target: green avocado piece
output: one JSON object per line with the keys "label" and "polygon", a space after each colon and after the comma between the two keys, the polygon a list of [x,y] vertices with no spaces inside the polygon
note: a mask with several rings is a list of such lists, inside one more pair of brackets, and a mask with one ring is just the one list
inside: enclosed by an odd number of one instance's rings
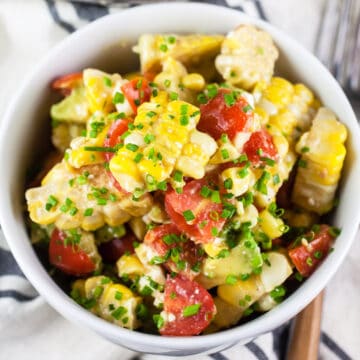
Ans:
{"label": "green avocado piece", "polygon": [[260,248],[252,236],[239,235],[240,237],[239,243],[237,246],[230,250],[229,255],[223,258],[208,258],[204,261],[201,275],[197,279],[204,287],[209,288],[226,283],[226,279],[228,275],[232,275],[239,276],[252,273],[263,266],[263,260]]}
{"label": "green avocado piece", "polygon": [[70,95],[66,97],[58,103],[53,105],[50,112],[53,122],[65,122],[82,123],[86,123],[89,116],[89,108],[84,86],[80,86],[73,89]]}

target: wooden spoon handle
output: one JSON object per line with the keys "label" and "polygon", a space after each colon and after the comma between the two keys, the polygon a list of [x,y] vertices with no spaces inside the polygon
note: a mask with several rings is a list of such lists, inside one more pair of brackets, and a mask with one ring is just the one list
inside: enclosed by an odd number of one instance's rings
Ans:
{"label": "wooden spoon handle", "polygon": [[319,347],[321,332],[321,321],[323,301],[324,291],[322,291],[305,309],[296,316],[291,333],[289,345],[286,358],[289,360],[317,360],[318,358]]}

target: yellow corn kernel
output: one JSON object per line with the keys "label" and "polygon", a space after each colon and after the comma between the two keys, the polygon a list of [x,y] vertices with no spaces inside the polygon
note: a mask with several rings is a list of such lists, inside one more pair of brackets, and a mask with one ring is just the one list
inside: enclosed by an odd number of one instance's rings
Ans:
{"label": "yellow corn kernel", "polygon": [[[295,116],[290,110],[286,109],[282,109],[275,115],[270,117],[269,124],[269,125],[277,127],[286,137],[288,140],[292,139],[293,132],[295,127],[297,124],[297,120]],[[269,131],[271,128],[270,126]]]}
{"label": "yellow corn kernel", "polygon": [[259,213],[259,224],[262,230],[270,239],[274,239],[281,236],[283,233],[282,229],[284,225],[284,223],[281,218],[277,217],[274,217],[268,210],[264,210]]}
{"label": "yellow corn kernel", "polygon": [[111,75],[98,70],[92,69],[87,69],[83,71],[83,76],[86,94],[89,104],[91,112],[101,111],[105,113],[109,113],[115,110],[115,107],[112,101],[113,95],[113,90],[118,82],[122,82],[121,76],[117,74]]}
{"label": "yellow corn kernel", "polygon": [[120,284],[110,284],[110,286],[107,286],[103,293],[102,297],[102,301],[105,302],[111,302],[115,299],[115,295],[117,291],[121,293],[122,295],[121,301],[122,300],[127,300],[133,298],[134,296],[133,292],[128,288],[124,285]]}
{"label": "yellow corn kernel", "polygon": [[299,83],[294,85],[294,94],[302,99],[302,101],[309,105],[314,101],[314,96],[310,89],[303,84]]}
{"label": "yellow corn kernel", "polygon": [[72,283],[72,290],[77,292],[80,295],[78,296],[84,297],[86,296],[85,287],[85,280],[83,279],[79,279]]}
{"label": "yellow corn kernel", "polygon": [[144,267],[137,256],[137,255],[133,254],[131,255],[124,255],[120,257],[116,264],[119,278],[127,274],[130,278],[134,278],[136,275],[140,276],[144,275],[145,271]]}
{"label": "yellow corn kernel", "polygon": [[143,217],[133,217],[135,218],[131,218],[128,224],[132,231],[135,235],[137,239],[141,241],[143,240],[147,230],[146,225],[142,218]]}
{"label": "yellow corn kernel", "polygon": [[239,306],[234,306],[220,298],[219,296],[214,297],[214,301],[217,311],[213,321],[217,327],[222,328],[227,328],[231,326],[236,324],[241,318],[243,313],[243,309]]}
{"label": "yellow corn kernel", "polygon": [[278,77],[273,77],[271,80],[270,85],[265,89],[264,93],[264,97],[272,103],[279,109],[280,109],[289,104],[292,98],[294,91],[293,85],[288,81],[282,78]]}
{"label": "yellow corn kernel", "polygon": [[76,168],[80,168],[83,166],[104,163],[103,153],[96,151],[91,151],[85,150],[85,147],[95,147],[99,146],[102,147],[105,139],[108,132],[109,126],[105,126],[103,130],[94,138],[80,137],[74,139],[71,143],[71,149],[67,152],[68,156],[68,162],[72,167]]}
{"label": "yellow corn kernel", "polygon": [[[140,54],[141,72],[143,73],[148,71],[157,72],[159,71],[161,62],[169,56],[179,61],[186,66],[197,64],[201,64],[208,59],[213,57],[220,51],[220,47],[224,37],[219,35],[173,35],[145,34],[140,37],[137,45],[133,50]],[[168,40],[170,37],[175,40],[170,43]],[[162,47],[166,49],[166,51],[161,51]]]}
{"label": "yellow corn kernel", "polygon": [[221,173],[221,179],[223,183],[230,178],[232,186],[230,189],[227,189],[228,192],[234,194],[235,196],[239,196],[242,195],[248,191],[251,184],[252,184],[253,180],[253,176],[252,171],[248,170],[244,177],[239,175],[239,171],[241,171],[241,168],[237,167],[232,167],[234,168],[229,168],[225,170]]}
{"label": "yellow corn kernel", "polygon": [[144,182],[141,174],[135,162],[134,161],[135,153],[123,148],[109,161],[109,168],[111,172],[124,189],[129,192],[133,192],[137,188],[143,188]]}
{"label": "yellow corn kernel", "polygon": [[226,249],[228,248],[226,244],[223,242],[219,243],[221,244],[216,244],[213,242],[211,243],[207,243],[203,245],[203,248],[207,254],[208,255],[213,258],[217,256],[220,252],[221,250]]}
{"label": "yellow corn kernel", "polygon": [[193,90],[199,92],[203,90],[205,86],[205,80],[202,75],[201,75],[197,73],[186,74],[182,79],[182,82],[185,87],[191,90]]}
{"label": "yellow corn kernel", "polygon": [[216,152],[210,160],[210,164],[220,164],[228,162],[239,158],[240,154],[236,147],[229,142],[227,142],[220,144],[220,145]]}
{"label": "yellow corn kernel", "polygon": [[259,119],[262,126],[266,125],[269,121],[269,114],[262,108],[256,105],[254,109],[254,113]]}
{"label": "yellow corn kernel", "polygon": [[267,253],[267,259],[264,263],[261,274],[259,276],[260,280],[265,291],[267,293],[273,290],[277,286],[283,284],[286,279],[292,274],[292,268],[286,255],[279,252],[272,251]]}
{"label": "yellow corn kernel", "polygon": [[247,281],[239,280],[233,285],[224,284],[219,286],[218,285],[217,294],[221,299],[234,306],[239,306],[243,311],[250,306],[262,296],[265,292],[264,287],[258,275],[252,275]]}

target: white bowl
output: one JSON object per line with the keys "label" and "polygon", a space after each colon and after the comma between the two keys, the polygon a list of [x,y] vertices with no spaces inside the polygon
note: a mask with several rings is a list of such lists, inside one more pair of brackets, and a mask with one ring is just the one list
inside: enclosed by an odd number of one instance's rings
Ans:
{"label": "white bowl", "polygon": [[[48,54],[27,79],[13,100],[2,122],[0,148],[0,163],[3,169],[0,178],[0,220],[11,250],[24,273],[39,292],[58,312],[71,321],[91,329],[113,342],[134,350],[150,353],[173,355],[185,355],[216,352],[238,343],[246,343],[251,339],[275,328],[291,318],[309,303],[326,285],[339,267],[348,251],[356,232],[360,216],[360,192],[358,188],[360,181],[360,147],[356,139],[360,139],[359,127],[352,109],[341,88],[325,68],[307,51],[286,35],[265,22],[251,18],[238,11],[216,6],[193,3],[164,3],[133,8],[114,15],[107,16],[89,25],[65,39]],[[270,33],[281,52],[277,68],[278,72],[291,80],[304,82],[314,91],[324,104],[330,107],[346,125],[349,131],[348,151],[341,188],[340,202],[332,219],[334,225],[342,228],[342,233],[336,241],[335,250],[324,262],[318,270],[287,299],[273,310],[245,324],[215,334],[203,336],[171,338],[145,334],[120,328],[95,316],[72,301],[49,276],[38,259],[30,243],[23,217],[25,171],[44,148],[41,144],[48,141],[48,116],[50,104],[55,102],[48,85],[55,77],[92,66],[115,72],[124,72],[135,68],[138,64],[137,58],[130,50],[130,45],[135,43],[139,35],[146,32],[205,33],[225,33],[241,23],[252,23]]]}

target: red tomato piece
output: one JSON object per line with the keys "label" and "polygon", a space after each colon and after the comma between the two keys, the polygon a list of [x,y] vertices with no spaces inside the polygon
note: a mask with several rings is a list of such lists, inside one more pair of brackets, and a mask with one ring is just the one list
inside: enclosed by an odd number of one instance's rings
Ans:
{"label": "red tomato piece", "polygon": [[215,97],[211,99],[205,104],[200,106],[201,116],[200,120],[197,126],[199,130],[207,133],[217,140],[221,137],[222,134],[227,134],[230,139],[232,140],[238,132],[248,131],[253,120],[253,113],[247,101],[244,97],[239,97],[232,106],[227,105],[225,101],[224,95],[232,92],[227,89],[220,89]]}
{"label": "red tomato piece", "polygon": [[[309,241],[308,247],[302,244],[293,248],[290,247],[288,253],[292,261],[296,268],[302,276],[306,277],[310,276],[325,258],[329,252],[335,237],[329,233],[330,227],[327,225],[321,225],[320,230],[315,233],[313,240]],[[308,238],[312,236],[314,232],[310,232],[306,234],[305,233],[304,238]]]}
{"label": "red tomato piece", "polygon": [[86,252],[81,249],[78,245],[74,244],[66,244],[65,241],[66,237],[66,233],[55,228],[50,239],[49,250],[49,259],[50,263],[65,273],[72,275],[79,276],[87,275],[95,270],[95,265],[91,259]]}
{"label": "red tomato piece", "polygon": [[[122,142],[121,135],[128,130],[128,126],[131,121],[130,119],[118,119],[112,124],[104,141],[104,147],[114,147],[121,142]],[[113,186],[117,188],[120,192],[124,192],[121,186],[110,171],[107,172],[109,179]],[[115,154],[112,152],[104,152],[104,157],[108,163]]]}
{"label": "red tomato piece", "polygon": [[[202,179],[200,180],[193,180],[185,185],[181,194],[179,194],[173,189],[168,190],[165,196],[165,209],[172,220],[179,230],[183,232],[189,237],[196,242],[206,243],[210,242],[217,236],[213,234],[213,227],[220,231],[225,223],[225,219],[220,216],[222,212],[223,208],[222,204],[213,201],[209,198],[203,197],[200,193],[203,186],[208,184],[206,179]],[[187,222],[183,214],[190,210],[196,219]]]}
{"label": "red tomato piece", "polygon": [[179,275],[174,278],[168,275],[165,285],[165,290],[164,311],[175,316],[175,320],[171,321],[165,321],[164,325],[159,330],[162,335],[173,336],[188,336],[200,334],[210,323],[216,313],[216,308],[211,295],[201,286],[195,281],[188,279],[183,276]]}
{"label": "red tomato piece", "polygon": [[114,238],[107,242],[100,244],[98,247],[99,252],[105,262],[110,263],[115,263],[123,254],[127,252],[134,253],[134,249],[133,244],[137,239],[133,233],[127,230],[127,234],[120,238]]}
{"label": "red tomato piece", "polygon": [[202,252],[199,246],[198,246],[192,241],[183,237],[181,233],[174,224],[165,224],[156,227],[148,231],[144,239],[145,243],[151,246],[154,251],[161,257],[168,256],[168,258],[164,264],[170,271],[182,274],[188,278],[192,279],[196,276],[198,271],[192,270],[195,265],[200,264],[202,257]]}
{"label": "red tomato piece", "polygon": [[[128,126],[131,121],[130,119],[117,119],[110,127],[108,133],[104,141],[104,147],[110,147],[110,148],[114,147],[121,142],[122,142],[121,135],[128,130]],[[104,155],[106,161],[110,161],[114,154],[113,152],[105,152]]]}
{"label": "red tomato piece", "polygon": [[252,133],[248,141],[244,145],[243,151],[245,152],[249,160],[254,164],[264,163],[264,159],[276,160],[278,155],[277,150],[272,137],[266,130],[261,130]]}
{"label": "red tomato piece", "polygon": [[81,84],[83,80],[83,76],[82,72],[78,73],[73,73],[60,77],[53,81],[51,85],[53,89],[61,91],[61,92],[64,96],[68,96],[75,87]]}
{"label": "red tomato piece", "polygon": [[128,101],[133,110],[136,115],[137,112],[137,107],[141,105],[141,104],[150,100],[151,90],[147,80],[143,78],[136,78],[123,85],[121,89],[124,95]]}

